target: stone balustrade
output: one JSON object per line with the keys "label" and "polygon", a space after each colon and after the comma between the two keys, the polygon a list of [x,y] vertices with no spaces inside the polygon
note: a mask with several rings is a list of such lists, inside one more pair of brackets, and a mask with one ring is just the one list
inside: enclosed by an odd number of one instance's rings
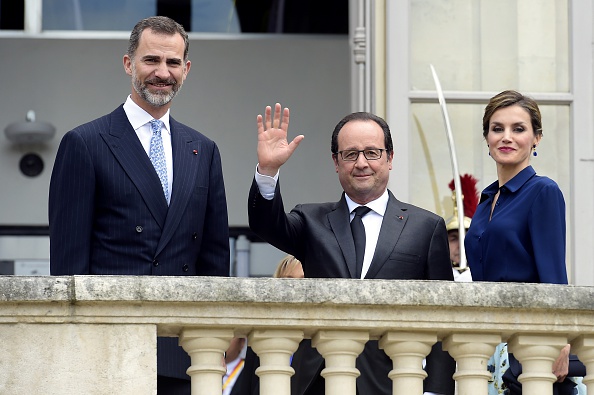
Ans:
{"label": "stone balustrade", "polygon": [[[394,394],[421,395],[424,374],[422,361],[436,341],[442,341],[445,349],[457,360],[456,377],[459,395],[486,395],[489,375],[486,364],[498,343],[506,342],[523,365],[524,373],[520,378],[526,395],[552,395],[552,364],[562,347],[569,342],[589,371],[594,372],[594,288],[538,284],[462,283],[430,281],[184,277],[81,276],[58,277],[0,277],[0,336],[3,346],[0,355],[0,394],[156,394],[156,336],[175,336],[191,357],[192,395],[220,395],[222,386],[221,356],[233,336],[244,336],[260,358],[259,374],[262,395],[290,395],[290,378],[294,372],[289,360],[302,338],[308,338],[326,360],[324,375],[327,395],[355,395],[356,369],[355,360],[368,340],[376,340],[395,363],[390,375]],[[583,379],[589,391],[594,394],[594,373]]]}

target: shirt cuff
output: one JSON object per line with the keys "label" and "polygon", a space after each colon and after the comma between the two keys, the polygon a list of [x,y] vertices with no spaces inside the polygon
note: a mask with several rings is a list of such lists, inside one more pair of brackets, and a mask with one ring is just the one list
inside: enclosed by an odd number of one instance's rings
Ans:
{"label": "shirt cuff", "polygon": [[266,176],[268,175],[263,175],[258,172],[258,166],[256,166],[255,176],[255,180],[260,192],[263,198],[267,200],[273,200],[275,193],[276,185],[278,181],[279,173],[278,170],[274,177]]}

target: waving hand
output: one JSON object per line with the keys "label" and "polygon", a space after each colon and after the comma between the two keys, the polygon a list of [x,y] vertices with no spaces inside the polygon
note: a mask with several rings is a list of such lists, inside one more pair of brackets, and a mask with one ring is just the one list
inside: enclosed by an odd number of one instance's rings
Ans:
{"label": "waving hand", "polygon": [[272,108],[268,105],[265,110],[265,117],[263,118],[261,114],[257,116],[258,136],[258,144],[257,148],[258,162],[258,172],[265,175],[274,176],[278,170],[288,159],[293,153],[304,137],[303,135],[298,135],[289,143],[287,139],[287,134],[289,123],[289,109],[284,107],[281,118],[281,105],[277,102],[274,109],[274,115],[272,115]]}

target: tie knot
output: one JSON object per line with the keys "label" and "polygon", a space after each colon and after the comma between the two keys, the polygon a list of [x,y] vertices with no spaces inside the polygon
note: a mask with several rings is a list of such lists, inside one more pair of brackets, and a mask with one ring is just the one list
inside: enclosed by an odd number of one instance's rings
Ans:
{"label": "tie knot", "polygon": [[369,207],[365,206],[359,206],[354,210],[355,216],[363,217],[371,210]]}
{"label": "tie knot", "polygon": [[156,120],[154,119],[150,121],[151,129],[153,133],[160,133],[162,128],[163,122],[160,120]]}

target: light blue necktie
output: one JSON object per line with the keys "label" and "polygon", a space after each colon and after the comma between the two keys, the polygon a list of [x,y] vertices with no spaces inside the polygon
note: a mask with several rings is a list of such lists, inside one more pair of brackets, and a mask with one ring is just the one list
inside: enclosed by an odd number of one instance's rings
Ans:
{"label": "light blue necktie", "polygon": [[149,157],[160,179],[167,203],[169,204],[170,198],[168,187],[167,171],[167,167],[161,134],[161,130],[163,126],[163,122],[159,120],[151,120],[150,122],[152,133],[150,144]]}

